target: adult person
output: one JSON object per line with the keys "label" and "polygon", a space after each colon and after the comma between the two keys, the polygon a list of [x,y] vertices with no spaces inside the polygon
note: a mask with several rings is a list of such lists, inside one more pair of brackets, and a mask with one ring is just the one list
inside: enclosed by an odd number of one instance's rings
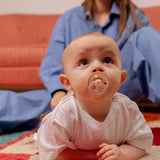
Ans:
{"label": "adult person", "polygon": [[160,36],[158,32],[153,28],[152,28],[148,19],[145,14],[132,3],[131,0],[85,0],[81,6],[75,8],[68,11],[62,16],[59,19],[54,29],[49,45],[48,50],[44,59],[41,66],[40,72],[40,76],[49,92],[53,97],[51,101],[51,108],[57,105],[60,99],[68,93],[59,82],[59,74],[63,73],[61,62],[61,57],[64,49],[72,40],[81,35],[90,32],[97,32],[105,34],[109,36],[116,41],[120,49],[122,58],[122,69],[126,69],[128,74],[125,83],[120,87],[119,92],[123,93],[133,100],[138,101],[141,97],[145,96],[153,102],[160,104],[160,90],[159,86],[160,78],[156,73],[160,73],[159,56]]}
{"label": "adult person", "polygon": [[133,100],[137,101],[144,95],[150,99],[153,102],[160,104],[160,91],[159,87],[160,77],[156,75],[160,73],[159,56],[160,37],[158,32],[151,27],[148,19],[140,10],[136,8],[130,0],[85,0],[82,5],[66,12],[58,21],[53,32],[46,56],[42,63],[40,71],[40,76],[48,90],[39,90],[20,93],[17,93],[9,91],[0,91],[0,134],[15,129],[23,129],[36,127],[39,120],[40,114],[49,110],[49,102],[52,108],[56,105],[62,97],[66,95],[66,91],[59,81],[59,74],[63,73],[61,62],[61,57],[64,49],[72,40],[81,35],[90,32],[98,32],[103,33],[111,37],[117,42],[121,52],[122,60],[122,69],[127,71],[127,77],[123,85],[120,87],[119,92],[125,94]]}

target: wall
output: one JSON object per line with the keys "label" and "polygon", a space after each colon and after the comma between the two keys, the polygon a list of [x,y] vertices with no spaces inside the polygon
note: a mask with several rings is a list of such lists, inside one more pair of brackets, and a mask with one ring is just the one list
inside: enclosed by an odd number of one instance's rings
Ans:
{"label": "wall", "polygon": [[[79,5],[84,1],[82,0],[0,0],[0,14],[19,13],[39,14],[49,14],[62,13],[69,9]],[[132,0],[140,7],[146,7],[151,6],[160,5],[160,0]]]}
{"label": "wall", "polygon": [[160,0],[132,0],[137,6],[142,7],[156,6],[160,6]]}
{"label": "wall", "polygon": [[15,13],[28,13],[47,14],[62,13],[71,8],[77,6],[81,4],[83,0],[0,0],[0,14]]}

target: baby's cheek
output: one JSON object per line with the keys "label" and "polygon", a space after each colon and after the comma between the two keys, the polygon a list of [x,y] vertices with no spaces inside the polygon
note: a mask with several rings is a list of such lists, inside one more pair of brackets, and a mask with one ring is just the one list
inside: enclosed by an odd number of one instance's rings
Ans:
{"label": "baby's cheek", "polygon": [[85,83],[81,83],[84,81],[81,81],[80,83],[75,86],[74,91],[76,93],[80,95],[85,96],[88,92],[88,88]]}
{"label": "baby's cheek", "polygon": [[116,78],[115,78],[111,80],[109,88],[112,90],[114,91],[112,92],[115,92],[120,88],[121,84],[121,83],[120,79]]}

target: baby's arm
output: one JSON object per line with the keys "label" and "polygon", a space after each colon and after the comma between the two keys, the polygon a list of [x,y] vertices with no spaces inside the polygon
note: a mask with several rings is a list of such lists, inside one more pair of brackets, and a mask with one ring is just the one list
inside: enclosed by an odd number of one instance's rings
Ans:
{"label": "baby's arm", "polygon": [[145,151],[141,149],[128,144],[123,144],[118,147],[118,146],[113,144],[109,145],[104,143],[99,146],[100,148],[100,149],[97,154],[97,156],[99,159],[100,160],[136,160],[140,158],[144,155]]}

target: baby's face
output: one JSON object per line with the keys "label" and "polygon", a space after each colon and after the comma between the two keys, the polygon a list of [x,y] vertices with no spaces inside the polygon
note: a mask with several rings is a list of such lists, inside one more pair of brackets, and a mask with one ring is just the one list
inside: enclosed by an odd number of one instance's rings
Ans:
{"label": "baby's face", "polygon": [[118,90],[121,85],[122,82],[121,77],[121,61],[120,52],[118,47],[114,41],[108,37],[103,36],[101,37],[93,35],[88,35],[90,36],[85,36],[72,42],[68,49],[66,51],[65,55],[63,59],[64,67],[65,72],[70,82],[70,84],[76,96],[82,96],[91,97],[93,96],[89,93],[88,84],[88,80],[91,74],[98,72],[100,72],[104,74],[107,78],[107,90],[104,96],[113,96],[117,90]]}

